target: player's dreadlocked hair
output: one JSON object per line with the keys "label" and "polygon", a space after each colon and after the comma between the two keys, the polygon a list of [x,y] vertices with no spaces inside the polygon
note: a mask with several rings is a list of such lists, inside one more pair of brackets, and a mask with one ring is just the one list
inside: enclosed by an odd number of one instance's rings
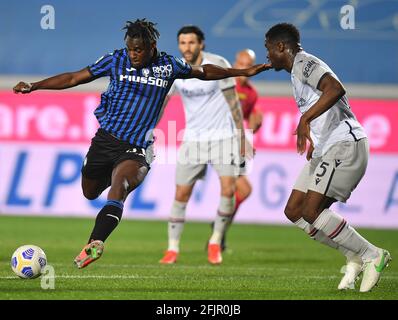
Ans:
{"label": "player's dreadlocked hair", "polygon": [[146,46],[150,46],[151,43],[156,42],[160,35],[159,31],[155,28],[156,24],[152,22],[148,21],[144,18],[145,19],[137,19],[135,22],[127,21],[125,26],[122,30],[126,29],[124,40],[128,36],[131,38],[141,38]]}

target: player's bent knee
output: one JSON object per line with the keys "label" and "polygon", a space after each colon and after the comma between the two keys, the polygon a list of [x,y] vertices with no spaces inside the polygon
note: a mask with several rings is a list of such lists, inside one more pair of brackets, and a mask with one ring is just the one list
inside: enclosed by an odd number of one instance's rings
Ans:
{"label": "player's bent knee", "polygon": [[83,194],[86,199],[90,200],[94,200],[98,198],[99,194],[99,193],[95,191],[96,192],[90,191],[92,190],[87,190],[83,189]]}
{"label": "player's bent knee", "polygon": [[175,200],[177,201],[184,202],[188,202],[190,198],[190,195],[176,195]]}
{"label": "player's bent knee", "polygon": [[288,204],[285,208],[284,211],[284,212],[286,216],[290,221],[294,222],[301,218],[302,217],[302,213],[300,208]]}
{"label": "player's bent knee", "polygon": [[175,198],[176,201],[184,202],[188,202],[190,198],[191,194],[191,192],[183,190],[177,190]]}
{"label": "player's bent knee", "polygon": [[192,193],[192,192],[194,185],[195,184],[189,185],[178,185],[177,183],[176,187],[175,196],[175,200],[181,202],[188,202]]}

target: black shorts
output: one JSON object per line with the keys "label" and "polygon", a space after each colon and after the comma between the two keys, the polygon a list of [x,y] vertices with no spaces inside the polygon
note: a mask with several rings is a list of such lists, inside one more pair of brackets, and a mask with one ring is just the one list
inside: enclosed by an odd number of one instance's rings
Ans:
{"label": "black shorts", "polygon": [[146,151],[144,148],[135,146],[120,140],[104,130],[100,128],[92,140],[91,145],[84,161],[81,172],[84,177],[91,179],[110,179],[113,170],[120,162],[127,160],[133,160],[150,169],[150,165],[147,163],[146,156]]}

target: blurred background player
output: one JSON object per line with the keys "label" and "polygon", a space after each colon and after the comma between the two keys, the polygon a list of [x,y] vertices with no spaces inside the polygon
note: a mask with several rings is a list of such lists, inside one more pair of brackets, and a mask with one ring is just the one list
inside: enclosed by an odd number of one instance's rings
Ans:
{"label": "blurred background player", "polygon": [[[262,124],[263,116],[261,112],[255,108],[258,97],[257,91],[250,81],[248,77],[236,77],[236,89],[241,105],[244,121],[245,119],[247,131],[246,134],[249,142],[251,141],[250,137],[252,133],[256,133]],[[235,209],[231,219],[231,223],[234,218],[240,205],[249,197],[252,191],[252,187],[246,175],[240,175],[236,180],[235,203]],[[238,69],[242,69],[249,68],[255,64],[256,56],[254,51],[250,49],[245,49],[237,53],[234,65],[233,66]],[[221,243],[221,248],[223,252],[226,248],[226,231],[230,229],[228,227],[224,233]]]}
{"label": "blurred background player", "polygon": [[[222,263],[221,246],[221,240],[235,210],[235,182],[241,171],[240,165],[244,162],[239,149],[239,140],[244,141],[243,119],[234,79],[230,78],[224,80],[204,82],[196,79],[184,80],[178,80],[174,82],[174,89],[178,91],[182,98],[185,112],[186,126],[182,145],[180,147],[176,170],[176,192],[174,202],[172,206],[168,226],[168,249],[159,263],[167,264],[176,263],[179,253],[179,244],[185,220],[186,208],[196,181],[205,175],[208,163],[212,165],[220,178],[221,196],[212,234],[207,246],[208,260],[211,264],[218,264]],[[219,65],[226,68],[230,67],[229,62],[223,57],[203,51],[205,45],[203,32],[196,26],[184,26],[177,33],[178,46],[184,61],[191,65],[203,65],[209,63]]]}
{"label": "blurred background player", "polygon": [[[258,94],[255,88],[249,80],[249,78],[241,76],[236,78],[236,90],[237,90],[241,105],[244,119],[247,121],[247,128],[253,131],[254,134],[261,126],[263,117],[260,111],[256,110],[255,106],[258,98]],[[239,51],[236,55],[236,59],[234,64],[234,68],[241,69],[249,68],[255,64],[256,56],[254,51],[250,49],[244,49],[246,50]]]}
{"label": "blurred background player", "polygon": [[104,242],[120,222],[125,201],[128,195],[142,183],[148,173],[152,159],[150,147],[153,142],[151,133],[162,113],[163,102],[175,78],[191,78],[195,77],[205,80],[213,80],[240,75],[252,75],[265,70],[270,66],[262,65],[246,70],[227,69],[212,65],[198,66],[191,66],[172,56],[158,51],[156,44],[160,35],[153,22],[138,19],[134,22],[128,21],[125,27],[126,32],[124,36],[126,47],[105,55],[89,66],[79,71],[65,73],[34,83],[19,82],[13,89],[15,93],[29,93],[36,90],[49,89],[64,89],[90,82],[101,77],[110,76],[110,83],[107,90],[101,96],[101,102],[95,111],[100,127],[93,139],[82,168],[82,188],[84,196],[90,200],[96,199],[110,185],[106,204],[97,215],[94,227],[88,241],[74,261],[78,268],[83,268],[102,256],[104,248]]}
{"label": "blurred background player", "polygon": [[308,234],[311,238],[340,251],[345,255],[347,262],[345,274],[338,286],[339,290],[353,289],[357,278],[363,270],[363,276],[360,288],[361,293],[369,291],[378,283],[382,271],[388,264],[391,259],[389,252],[375,246],[364,238],[341,216],[328,208],[336,201],[346,202],[364,175],[367,167],[369,151],[367,135],[351,109],[343,85],[328,65],[318,58],[304,51],[300,44],[300,35],[298,29],[292,24],[280,23],[269,29],[266,34],[265,45],[268,52],[267,56],[276,71],[284,70],[290,73],[295,99],[302,115],[296,130],[297,138],[297,151],[302,155],[306,150],[308,140],[310,144],[307,154],[307,162],[297,179],[287,203],[285,210],[286,217]]}

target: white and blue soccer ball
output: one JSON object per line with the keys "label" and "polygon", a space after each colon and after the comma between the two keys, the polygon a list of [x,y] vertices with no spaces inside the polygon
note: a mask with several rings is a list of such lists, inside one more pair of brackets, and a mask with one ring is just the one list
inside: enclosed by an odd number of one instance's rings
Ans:
{"label": "white and blue soccer ball", "polygon": [[46,266],[47,262],[46,254],[40,247],[33,245],[23,245],[15,250],[12,256],[11,261],[11,267],[15,274],[21,278],[28,279],[33,279],[38,277],[42,274],[42,269]]}

